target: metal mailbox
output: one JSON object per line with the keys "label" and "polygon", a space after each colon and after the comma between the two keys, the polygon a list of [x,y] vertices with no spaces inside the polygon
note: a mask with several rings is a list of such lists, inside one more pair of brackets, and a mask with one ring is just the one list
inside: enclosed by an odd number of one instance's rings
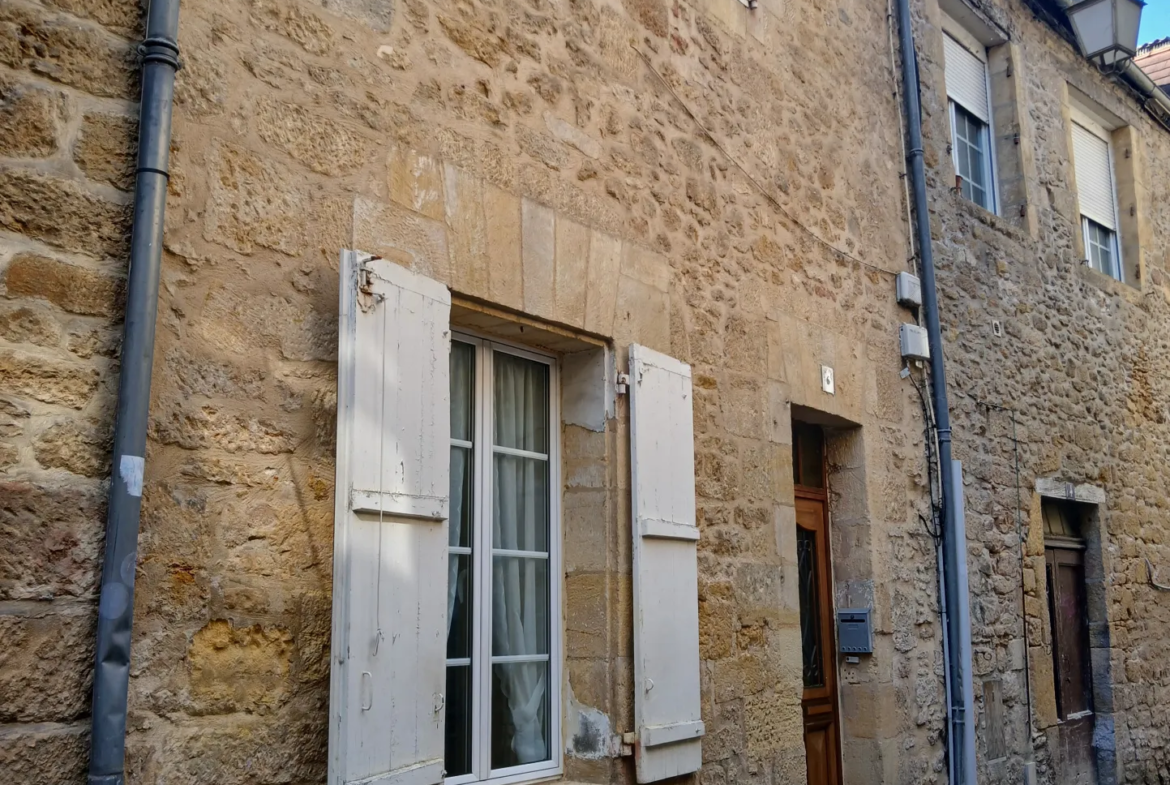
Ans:
{"label": "metal mailbox", "polygon": [[844,654],[871,654],[873,650],[873,640],[871,616],[871,609],[867,608],[859,609],[840,609],[837,614],[837,627],[839,651]]}

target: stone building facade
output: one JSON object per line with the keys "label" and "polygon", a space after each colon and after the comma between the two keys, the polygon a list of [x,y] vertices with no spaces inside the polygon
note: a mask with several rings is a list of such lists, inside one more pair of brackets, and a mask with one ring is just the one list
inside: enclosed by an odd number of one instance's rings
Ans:
{"label": "stone building facade", "polygon": [[[906,208],[898,58],[888,10],[882,3],[710,0],[402,0],[187,0],[182,4],[172,161],[136,587],[126,775],[131,783],[320,783],[327,779],[334,524],[340,255],[345,248],[377,255],[450,288],[453,325],[562,354],[602,346],[622,372],[635,342],[691,364],[693,384],[703,782],[775,784],[806,781],[793,427],[802,421],[825,429],[834,604],[874,610],[874,653],[836,667],[844,783],[945,782],[945,706],[934,542],[921,522],[930,506],[922,405],[898,353],[897,326],[916,317],[895,303],[893,275],[915,267]],[[915,5],[934,234],[958,456],[965,463],[981,782],[1016,782],[1031,757],[1043,782],[1060,781],[1068,745],[1057,717],[1045,583],[1042,498],[1065,494],[1092,506],[1097,559],[1091,596],[1099,781],[1161,782],[1167,775],[1166,599],[1148,580],[1170,560],[1165,538],[1168,219],[1160,214],[1170,138],[1126,91],[1084,63],[1043,0],[972,0],[973,12],[1005,37],[989,50],[1000,202],[997,216],[955,193],[943,64],[942,9],[926,0]],[[13,784],[85,781],[93,643],[131,203],[141,11],[134,0],[9,0],[0,6],[0,696],[0,769]],[[619,740],[634,729],[629,406],[619,395],[599,423],[561,422],[561,777],[576,783],[634,782],[634,766]],[[1123,121],[1114,132],[1124,256],[1140,276],[1123,285],[1084,266],[1067,136],[1070,89]]]}

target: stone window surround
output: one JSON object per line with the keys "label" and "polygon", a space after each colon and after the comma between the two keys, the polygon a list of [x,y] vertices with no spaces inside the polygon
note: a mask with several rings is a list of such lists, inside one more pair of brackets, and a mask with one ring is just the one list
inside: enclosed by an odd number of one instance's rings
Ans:
{"label": "stone window surround", "polygon": [[[1073,116],[1077,110],[1091,115],[1110,135],[1116,205],[1118,209],[1117,241],[1125,276],[1125,285],[1141,290],[1147,278],[1147,269],[1144,251],[1148,246],[1148,228],[1143,209],[1143,168],[1139,159],[1141,152],[1140,138],[1135,127],[1091,98],[1073,84],[1065,83],[1062,97],[1062,117],[1068,152],[1068,177],[1071,191],[1076,194],[1076,177],[1071,155]],[[1074,197],[1072,202],[1075,214],[1068,217],[1074,223],[1072,234],[1077,258],[1083,260],[1086,256],[1079,208]]]}
{"label": "stone window surround", "polygon": [[1035,576],[1034,603],[1026,611],[1027,628],[1040,630],[1040,641],[1027,641],[1033,684],[1033,720],[1039,732],[1049,734],[1051,743],[1060,726],[1055,705],[1055,684],[1040,684],[1039,679],[1052,677],[1052,635],[1047,610],[1047,581],[1044,565],[1044,540],[1041,500],[1047,498],[1076,503],[1083,508],[1086,595],[1089,618],[1089,636],[1094,722],[1093,744],[1100,785],[1116,783],[1116,763],[1111,645],[1105,577],[1110,572],[1105,563],[1108,558],[1105,547],[1107,535],[1104,516],[1106,496],[1103,488],[1089,484],[1077,484],[1050,478],[1038,478],[1035,483],[1035,493],[1029,521],[1028,555]]}
{"label": "stone window surround", "polygon": [[[1023,80],[1014,78],[1017,64],[1021,59],[1019,48],[1002,28],[964,0],[938,0],[939,26],[938,45],[941,53],[943,35],[948,33],[977,41],[986,48],[989,85],[991,154],[992,179],[995,195],[995,214],[1012,225],[1025,230],[1035,237],[1039,230],[1035,209],[1029,202],[1027,182],[1034,177],[1028,174],[1034,169],[1030,132],[1025,125],[1026,118]],[[955,173],[953,159],[949,155],[939,163],[950,176],[947,182],[954,182]],[[938,82],[945,85],[945,76]]]}

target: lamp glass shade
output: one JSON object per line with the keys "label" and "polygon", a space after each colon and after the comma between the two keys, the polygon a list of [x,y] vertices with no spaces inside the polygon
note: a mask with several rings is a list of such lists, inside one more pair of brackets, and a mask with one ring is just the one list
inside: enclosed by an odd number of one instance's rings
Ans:
{"label": "lamp glass shade", "polygon": [[1145,3],[1141,0],[1083,0],[1072,4],[1067,11],[1079,44],[1085,57],[1096,60],[1103,65],[1111,65],[1133,56],[1136,52],[1141,13]]}
{"label": "lamp glass shade", "polygon": [[1141,16],[1144,3],[1139,0],[1116,0],[1116,42],[1118,47],[1128,52],[1131,56],[1136,53],[1138,40]]}
{"label": "lamp glass shade", "polygon": [[1086,0],[1071,7],[1068,12],[1079,44],[1085,56],[1091,58],[1106,50],[1114,47],[1116,38],[1113,3],[1117,0]]}

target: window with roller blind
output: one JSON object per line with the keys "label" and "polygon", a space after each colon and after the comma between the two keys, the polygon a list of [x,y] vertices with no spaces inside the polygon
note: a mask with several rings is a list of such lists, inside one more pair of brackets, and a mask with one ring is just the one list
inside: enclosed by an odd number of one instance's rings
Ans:
{"label": "window with roller blind", "polygon": [[957,186],[964,197],[990,211],[996,212],[996,201],[992,139],[992,119],[986,46],[948,18],[944,28],[945,75],[951,126],[951,151],[958,181]]}
{"label": "window with roller blind", "polygon": [[1091,267],[1120,281],[1124,281],[1120,244],[1118,240],[1118,218],[1116,180],[1110,140],[1110,132],[1093,117],[1074,106],[1070,113],[1072,124],[1071,133],[1072,153],[1084,249],[1085,262]]}

